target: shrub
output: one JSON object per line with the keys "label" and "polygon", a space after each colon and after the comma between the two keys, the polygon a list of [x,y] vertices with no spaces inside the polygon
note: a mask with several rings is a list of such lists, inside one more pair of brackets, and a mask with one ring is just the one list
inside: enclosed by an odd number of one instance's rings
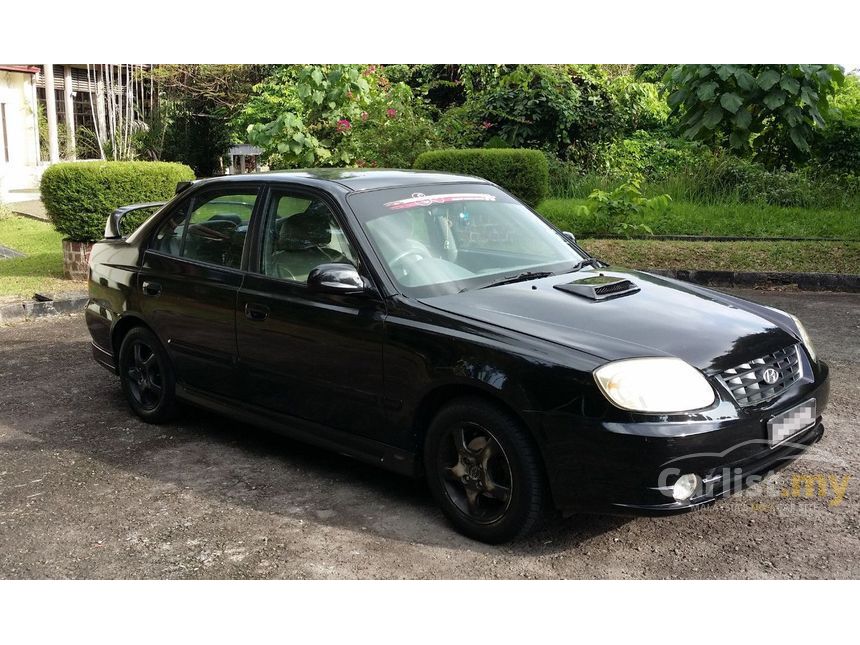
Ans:
{"label": "shrub", "polygon": [[439,139],[432,122],[416,102],[410,88],[403,84],[390,84],[377,101],[370,103],[365,111],[352,121],[349,128],[341,133],[343,149],[349,150],[355,165],[362,166],[396,168],[410,168],[419,154],[437,147]]}
{"label": "shrub", "polygon": [[642,176],[651,181],[661,181],[680,172],[701,164],[710,156],[709,150],[700,143],[692,142],[679,138],[641,131],[637,131],[628,137],[616,140],[602,148],[599,157],[602,171],[613,178],[620,179],[634,175]]}
{"label": "shrub", "polygon": [[607,88],[607,76],[595,65],[506,65],[496,66],[476,65],[469,66],[464,83],[467,88],[468,103],[480,117],[488,136],[498,135],[511,147],[545,148],[562,157],[580,160],[587,156],[590,145],[608,135],[614,127],[614,106]]}
{"label": "shrub", "polygon": [[853,122],[839,120],[829,126],[824,132],[816,146],[815,154],[819,163],[830,171],[840,174],[853,174],[860,175],[860,120]]}
{"label": "shrub", "polygon": [[630,237],[635,234],[653,235],[653,229],[642,220],[651,220],[665,213],[669,207],[671,198],[667,193],[648,198],[642,194],[640,179],[633,177],[610,191],[596,189],[589,195],[587,205],[578,206],[577,216],[590,219],[592,230],[603,234],[608,233]]}
{"label": "shrub", "polygon": [[50,219],[56,229],[73,241],[94,241],[102,238],[106,220],[113,210],[121,206],[141,202],[166,200],[174,195],[177,182],[194,179],[193,171],[187,166],[176,163],[132,161],[128,162],[104,161],[75,163],[59,163],[50,167],[44,172],[41,182],[41,195]]}
{"label": "shrub", "polygon": [[439,150],[422,153],[416,160],[414,167],[420,169],[452,172],[479,176],[499,185],[529,204],[534,206],[548,195],[548,166],[546,158],[540,151],[521,149],[463,149],[461,150]]}

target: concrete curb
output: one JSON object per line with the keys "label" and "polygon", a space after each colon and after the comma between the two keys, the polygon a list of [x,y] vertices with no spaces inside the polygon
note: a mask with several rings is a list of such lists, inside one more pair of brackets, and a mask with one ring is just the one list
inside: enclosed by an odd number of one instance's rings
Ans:
{"label": "concrete curb", "polygon": [[76,295],[56,300],[40,301],[27,301],[0,305],[0,325],[4,325],[19,322],[55,315],[81,313],[89,299],[87,295]]}
{"label": "concrete curb", "polygon": [[818,291],[835,291],[856,293],[860,292],[860,275],[851,274],[782,272],[743,272],[687,270],[665,270],[653,269],[648,272],[705,286],[748,287],[795,286],[801,290]]}

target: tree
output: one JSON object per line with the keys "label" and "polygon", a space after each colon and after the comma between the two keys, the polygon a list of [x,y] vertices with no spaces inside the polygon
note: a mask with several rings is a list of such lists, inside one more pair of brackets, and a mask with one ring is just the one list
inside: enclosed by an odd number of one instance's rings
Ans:
{"label": "tree", "polygon": [[843,69],[836,65],[679,65],[668,69],[663,80],[671,91],[668,101],[679,121],[679,128],[684,137],[710,142],[719,145],[727,143],[734,150],[741,153],[752,151],[765,161],[776,162],[786,155],[794,157],[807,155],[816,130],[825,127],[829,109],[829,100],[844,80]]}
{"label": "tree", "polygon": [[209,176],[219,172],[219,159],[233,143],[244,143],[244,137],[236,136],[232,123],[250,95],[254,86],[265,78],[271,66],[259,65],[190,65],[160,65],[153,68],[152,78],[158,88],[159,110],[154,120],[159,130],[158,143],[150,153],[150,157],[186,163],[194,169],[198,176]]}

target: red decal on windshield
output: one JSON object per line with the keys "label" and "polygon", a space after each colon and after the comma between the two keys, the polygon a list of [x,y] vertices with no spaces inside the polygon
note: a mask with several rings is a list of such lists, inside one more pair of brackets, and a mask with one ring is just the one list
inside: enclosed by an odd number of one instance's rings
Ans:
{"label": "red decal on windshield", "polygon": [[396,210],[403,209],[462,201],[495,201],[495,196],[486,194],[474,193],[460,193],[432,195],[428,196],[421,193],[413,193],[410,198],[389,202],[384,204],[387,208]]}

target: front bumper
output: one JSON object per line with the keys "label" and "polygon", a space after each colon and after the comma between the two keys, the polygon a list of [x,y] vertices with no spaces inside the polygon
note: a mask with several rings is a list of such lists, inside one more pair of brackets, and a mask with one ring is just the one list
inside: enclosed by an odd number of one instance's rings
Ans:
{"label": "front bumper", "polygon": [[[620,422],[615,420],[586,418],[555,413],[543,416],[544,455],[555,505],[561,512],[593,511],[617,514],[656,515],[694,510],[741,490],[763,476],[785,466],[822,438],[824,430],[821,414],[829,398],[829,371],[825,363],[818,363],[814,381],[798,385],[767,407],[742,411],[727,403],[704,415],[685,422],[670,419]],[[818,416],[814,423],[782,444],[771,448],[767,434],[767,420],[811,398],[816,398]],[[695,473],[705,483],[692,499],[680,503],[671,496],[672,475],[666,478],[667,467],[679,473]]]}

